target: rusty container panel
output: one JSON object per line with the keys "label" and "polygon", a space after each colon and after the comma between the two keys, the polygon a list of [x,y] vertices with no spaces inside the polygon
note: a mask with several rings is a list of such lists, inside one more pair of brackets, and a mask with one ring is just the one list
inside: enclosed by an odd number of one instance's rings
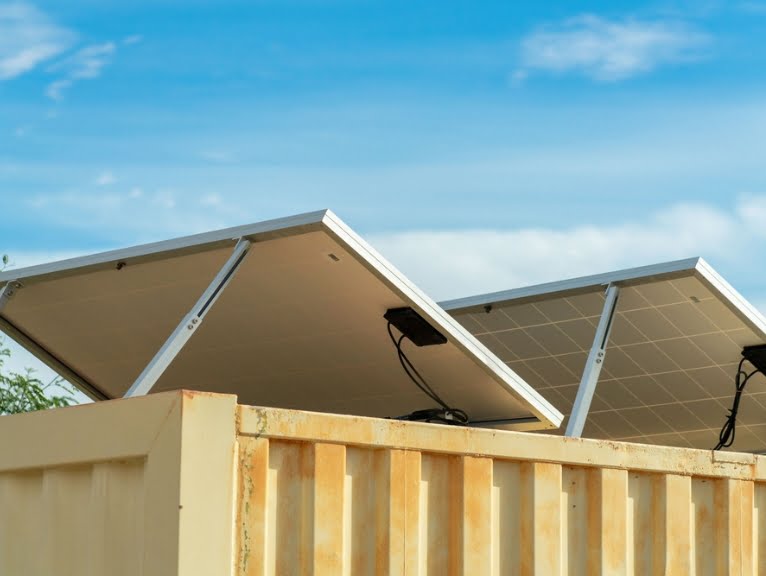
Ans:
{"label": "rusty container panel", "polygon": [[342,416],[236,405],[235,397],[199,393],[176,392],[0,419],[0,437],[7,439],[0,454],[0,574],[31,576],[83,576],[459,575],[766,575],[766,458],[749,454],[721,453]]}
{"label": "rusty container panel", "polygon": [[616,575],[677,574],[681,575],[766,574],[766,490],[762,457],[563,438],[530,434],[465,429],[291,411],[240,407],[239,576],[262,576],[282,574],[405,575]]}

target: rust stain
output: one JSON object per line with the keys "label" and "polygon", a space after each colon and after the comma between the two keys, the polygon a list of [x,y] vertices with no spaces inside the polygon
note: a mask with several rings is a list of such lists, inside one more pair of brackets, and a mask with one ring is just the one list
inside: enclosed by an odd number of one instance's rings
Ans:
{"label": "rust stain", "polygon": [[230,394],[223,394],[205,391],[183,389],[178,391],[183,397],[191,402],[205,398],[212,398],[233,397],[237,397]]}
{"label": "rust stain", "polygon": [[267,487],[268,477],[269,443],[264,439],[244,438],[240,441],[239,480],[239,505],[237,522],[239,543],[239,557],[238,566],[240,576],[259,576],[263,573],[266,532],[270,529],[266,526]]}
{"label": "rust stain", "polygon": [[[659,458],[674,458],[666,466],[681,472],[672,474],[658,473],[654,448],[611,442],[556,440],[556,446],[587,446],[592,452],[563,468],[559,462],[568,460],[564,451],[540,452],[535,459],[487,456],[486,435],[474,435],[473,431],[452,431],[365,419],[352,419],[259,409],[247,414],[250,439],[284,433],[276,443],[300,456],[286,459],[278,472],[290,486],[301,486],[282,493],[276,512],[277,519],[290,515],[277,542],[277,572],[342,573],[344,558],[350,558],[352,575],[358,566],[367,566],[377,574],[415,574],[437,572],[447,574],[492,573],[492,548],[503,545],[509,529],[519,534],[518,553],[499,562],[504,573],[545,575],[550,574],[691,573],[695,569],[720,574],[721,558],[727,558],[725,566],[752,566],[754,551],[748,548],[754,525],[752,481],[739,479],[723,499],[719,487],[730,480],[709,473],[740,475],[746,463],[724,461],[712,462],[709,455],[689,450],[659,451]],[[344,532],[356,525],[344,526],[343,508],[350,505],[344,487],[345,448],[375,452],[365,468],[354,468],[354,482],[370,483],[376,493],[370,504],[376,512],[367,519],[374,534],[351,533],[344,542]],[[518,523],[493,525],[493,471],[496,461],[518,465]],[[242,555],[256,558],[254,531],[242,522]],[[252,517],[251,486],[243,484],[242,518]],[[504,434],[491,434],[492,439],[507,440]],[[434,444],[439,450],[414,449]],[[393,444],[410,448],[378,449]],[[293,559],[278,559],[282,550]],[[435,542],[448,542],[446,550]],[[299,437],[289,442],[291,432]],[[351,551],[343,549],[351,541]]]}
{"label": "rust stain", "polygon": [[251,515],[253,492],[254,485],[252,475],[252,464],[253,452],[249,442],[241,447],[240,468],[241,504],[239,510],[239,547],[240,553],[239,570],[241,575],[247,575],[250,558],[252,552],[251,547],[251,540],[249,530],[251,519]]}

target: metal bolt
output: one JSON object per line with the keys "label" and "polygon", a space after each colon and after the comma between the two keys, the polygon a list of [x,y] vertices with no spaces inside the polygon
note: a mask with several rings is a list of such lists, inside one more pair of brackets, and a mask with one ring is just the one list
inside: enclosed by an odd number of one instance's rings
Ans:
{"label": "metal bolt", "polygon": [[193,318],[192,320],[192,324],[197,324],[199,320],[197,318]]}
{"label": "metal bolt", "polygon": [[190,323],[187,327],[189,330],[193,330],[194,326],[191,324]]}

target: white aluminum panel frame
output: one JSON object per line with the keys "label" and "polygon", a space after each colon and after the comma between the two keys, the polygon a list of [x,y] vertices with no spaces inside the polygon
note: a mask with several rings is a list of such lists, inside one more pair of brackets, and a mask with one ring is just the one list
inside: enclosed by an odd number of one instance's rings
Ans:
{"label": "white aluminum panel frame", "polygon": [[757,334],[766,340],[766,318],[725,280],[702,257],[696,257],[668,262],[548,283],[439,302],[442,309],[453,314],[482,308],[489,305],[494,307],[512,303],[518,303],[525,299],[533,300],[540,297],[579,292],[615,284],[622,287],[645,284],[655,281],[667,280],[687,275],[693,275],[720,297],[738,317],[755,330]]}

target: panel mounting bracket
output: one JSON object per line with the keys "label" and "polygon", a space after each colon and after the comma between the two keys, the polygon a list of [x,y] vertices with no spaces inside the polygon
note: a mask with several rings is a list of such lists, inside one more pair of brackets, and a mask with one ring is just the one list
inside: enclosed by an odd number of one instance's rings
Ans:
{"label": "panel mounting bracket", "polygon": [[0,312],[8,302],[14,295],[21,286],[17,281],[10,281],[3,285],[0,289]]}
{"label": "panel mounting bracket", "polygon": [[565,436],[570,437],[580,437],[583,431],[602,366],[605,360],[608,341],[612,326],[619,294],[619,287],[615,284],[609,284],[606,291],[604,306],[595,334],[593,344],[588,356],[583,372],[573,408],[568,421]]}
{"label": "panel mounting bracket", "polygon": [[183,319],[126,393],[124,397],[140,396],[148,394],[162,375],[200,326],[208,312],[231,280],[246,256],[252,243],[244,238],[239,238],[231,255],[192,309]]}

